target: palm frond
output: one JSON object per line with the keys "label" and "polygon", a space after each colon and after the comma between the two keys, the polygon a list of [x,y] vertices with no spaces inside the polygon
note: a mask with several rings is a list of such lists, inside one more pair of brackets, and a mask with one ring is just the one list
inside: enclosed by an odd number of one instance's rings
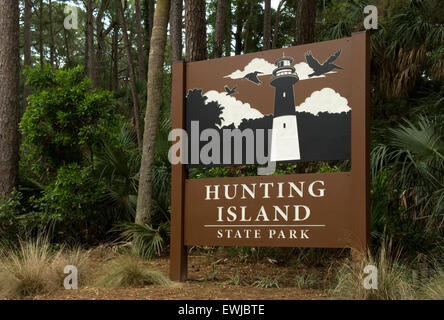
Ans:
{"label": "palm frond", "polygon": [[118,227],[121,231],[121,239],[127,242],[131,242],[133,250],[139,255],[144,258],[150,259],[155,255],[159,256],[163,250],[165,241],[169,238],[169,224],[162,224],[155,228],[147,224],[125,223],[118,225]]}

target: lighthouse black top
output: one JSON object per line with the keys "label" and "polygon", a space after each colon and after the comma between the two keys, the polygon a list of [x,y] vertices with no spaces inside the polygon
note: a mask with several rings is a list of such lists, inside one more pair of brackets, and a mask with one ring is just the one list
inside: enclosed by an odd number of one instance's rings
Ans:
{"label": "lighthouse black top", "polygon": [[295,69],[291,64],[293,62],[293,58],[289,57],[281,57],[274,62],[277,67],[273,72],[273,76],[270,81],[270,85],[276,88],[275,94],[274,113],[274,117],[289,115],[294,115],[295,113],[294,95],[293,90],[293,85],[299,81],[298,75],[296,74]]}

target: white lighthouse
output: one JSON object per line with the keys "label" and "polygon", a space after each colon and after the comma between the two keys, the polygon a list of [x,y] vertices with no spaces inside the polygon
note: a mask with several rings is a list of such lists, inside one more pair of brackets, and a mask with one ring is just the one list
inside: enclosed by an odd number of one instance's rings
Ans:
{"label": "white lighthouse", "polygon": [[294,60],[290,57],[281,57],[275,61],[276,68],[273,72],[273,76],[270,81],[270,85],[275,87],[275,91],[274,114],[270,158],[270,162],[292,160],[300,160],[300,153],[298,131],[295,108],[293,86],[299,79],[294,67],[290,65]]}

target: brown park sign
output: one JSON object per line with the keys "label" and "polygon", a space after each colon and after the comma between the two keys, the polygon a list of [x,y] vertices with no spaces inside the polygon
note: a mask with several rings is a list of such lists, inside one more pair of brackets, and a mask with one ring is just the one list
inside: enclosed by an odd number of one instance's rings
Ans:
{"label": "brown park sign", "polygon": [[[355,248],[366,251],[369,234],[369,168],[368,151],[369,39],[367,33],[363,32],[342,39],[191,63],[177,63],[173,65],[172,129],[183,129],[181,134],[173,136],[173,144],[179,144],[178,152],[182,162],[172,164],[171,217],[171,255],[170,278],[185,281],[187,273],[187,247],[196,245]],[[351,160],[351,172],[256,176],[221,178],[187,179],[187,168],[250,164],[264,164],[264,158],[268,163],[339,160]],[[236,133],[241,136],[236,143]]]}

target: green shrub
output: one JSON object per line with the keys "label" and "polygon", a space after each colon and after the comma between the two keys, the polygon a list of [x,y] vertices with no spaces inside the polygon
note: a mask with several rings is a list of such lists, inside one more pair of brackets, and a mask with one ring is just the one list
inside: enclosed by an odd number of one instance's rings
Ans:
{"label": "green shrub", "polygon": [[[54,233],[55,238],[61,240],[94,240],[94,238],[103,238],[108,230],[112,227],[113,222],[107,213],[107,208],[101,205],[103,203],[104,193],[103,183],[99,180],[95,179],[91,167],[83,167],[76,163],[72,163],[59,168],[56,179],[46,186],[42,193],[41,197],[31,199],[37,212],[35,216],[40,222],[40,228],[44,228],[49,222],[53,223]],[[94,232],[90,235],[90,230]]]}
{"label": "green shrub", "polygon": [[21,158],[21,182],[27,186],[27,197],[24,202],[27,208],[27,218],[33,226],[39,229],[54,228],[54,236],[59,240],[85,240],[89,242],[104,239],[107,232],[121,216],[113,210],[114,204],[105,201],[105,182],[95,170],[97,156],[104,153],[104,140],[110,145],[119,145],[118,134],[123,119],[117,112],[117,105],[111,92],[100,89],[92,89],[91,81],[84,77],[83,71],[80,67],[64,70],[54,70],[48,66],[26,69],[27,84],[33,91],[28,100],[28,105],[20,123],[20,129],[24,136]]}
{"label": "green shrub", "polygon": [[33,89],[33,93],[28,99],[28,105],[20,123],[20,129],[24,136],[24,149],[27,160],[36,176],[56,174],[56,170],[65,164],[89,160],[100,142],[105,139],[111,139],[110,134],[122,119],[116,113],[116,104],[113,99],[111,92],[99,89],[91,90],[91,81],[83,77],[83,70],[79,67],[67,70],[53,70],[48,66],[43,68],[26,69],[27,85]]}
{"label": "green shrub", "polygon": [[22,212],[22,205],[23,197],[21,192],[14,190],[9,197],[5,198],[0,204],[0,245],[6,245],[13,242],[17,239],[17,235],[22,232],[22,229],[20,219],[20,215]]}

